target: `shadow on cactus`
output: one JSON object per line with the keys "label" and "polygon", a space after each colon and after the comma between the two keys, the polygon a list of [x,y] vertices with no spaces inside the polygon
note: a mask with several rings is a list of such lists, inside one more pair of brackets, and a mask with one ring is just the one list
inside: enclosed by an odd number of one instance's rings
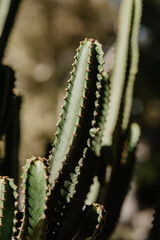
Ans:
{"label": "shadow on cactus", "polygon": [[[135,152],[140,134],[139,126],[135,123],[130,123],[130,113],[135,76],[137,72],[138,58],[138,45],[137,41],[142,8],[141,0],[123,0],[120,7],[119,26],[115,54],[114,66],[111,72],[105,72],[103,68],[104,63],[102,45],[95,39],[85,39],[77,49],[66,93],[59,120],[57,124],[57,130],[53,148],[48,158],[33,157],[27,160],[23,170],[22,180],[24,199],[24,208],[22,212],[18,211],[17,189],[13,179],[18,183],[17,179],[18,157],[20,96],[16,96],[13,92],[14,80],[14,73],[10,68],[0,64],[0,82],[1,86],[0,105],[0,162],[1,166],[0,189],[0,240],[20,239],[49,240],[54,239],[61,240],[66,239],[81,240],[88,239],[103,240],[109,238],[115,227],[119,217],[122,204],[130,183],[135,161]],[[19,1],[6,1],[1,1],[0,34],[0,48],[3,56],[9,33],[14,20]],[[106,167],[112,168],[110,181],[106,182]],[[8,169],[8,165],[12,166],[12,172]]]}

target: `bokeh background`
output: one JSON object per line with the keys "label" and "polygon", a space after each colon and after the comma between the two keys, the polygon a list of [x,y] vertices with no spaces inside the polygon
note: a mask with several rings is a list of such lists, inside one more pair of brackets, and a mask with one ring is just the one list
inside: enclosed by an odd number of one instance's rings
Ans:
{"label": "bokeh background", "polygon": [[[24,164],[24,160],[32,155],[46,156],[54,139],[54,135],[56,128],[56,123],[67,81],[75,53],[80,41],[86,37],[98,39],[103,45],[103,49],[105,54],[115,41],[117,29],[118,11],[120,1],[116,0],[26,0],[22,0],[13,30],[9,40],[7,49],[5,53],[4,63],[9,65],[16,71],[16,88],[23,96],[23,102],[21,112],[21,137],[20,160],[20,168]],[[159,26],[160,18],[160,0],[143,0],[143,15],[139,38],[140,54],[139,72],[136,79],[132,111],[132,119],[140,124],[142,131],[141,139],[137,151],[137,163],[130,192],[126,199],[118,227],[111,239],[118,240],[144,240],[151,226],[153,208],[157,200],[160,189],[160,97],[159,93],[160,85],[160,30]],[[109,62],[112,66],[112,55]]]}

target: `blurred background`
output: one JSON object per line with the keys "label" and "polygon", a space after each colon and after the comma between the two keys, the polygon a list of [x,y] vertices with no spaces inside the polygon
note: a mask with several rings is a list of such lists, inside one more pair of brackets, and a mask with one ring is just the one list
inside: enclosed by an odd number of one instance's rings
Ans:
{"label": "blurred background", "polygon": [[[20,166],[24,165],[24,160],[32,155],[46,156],[54,139],[54,135],[56,128],[56,123],[67,81],[75,53],[80,41],[86,37],[98,39],[103,45],[103,49],[105,54],[115,41],[117,29],[118,11],[120,0],[55,0],[23,0],[19,10],[13,30],[9,40],[8,47],[5,54],[4,63],[9,65],[16,71],[16,87],[23,96],[23,102],[21,112],[21,133]],[[143,15],[139,38],[140,50],[140,56],[139,71],[135,85],[132,112],[132,119],[140,124],[142,131],[142,136],[137,151],[137,163],[130,192],[125,201],[120,220],[116,233],[112,236],[112,240],[141,240],[146,239],[147,233],[151,226],[153,210],[160,191],[160,142],[159,138],[160,134],[160,97],[159,92],[160,80],[160,30],[159,26],[160,18],[160,0],[143,0]],[[112,57],[110,57],[110,64],[112,64]]]}

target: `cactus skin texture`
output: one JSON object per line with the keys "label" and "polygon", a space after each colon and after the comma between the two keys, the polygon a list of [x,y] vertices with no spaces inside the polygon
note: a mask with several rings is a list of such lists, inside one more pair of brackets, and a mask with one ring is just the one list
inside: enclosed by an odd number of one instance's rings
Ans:
{"label": "cactus skin texture", "polygon": [[16,231],[15,225],[16,223],[16,218],[15,218],[17,210],[18,200],[17,202],[18,194],[16,190],[17,188],[13,181],[14,180],[7,177],[0,177],[0,239],[3,240],[10,239],[14,239],[14,234]]}
{"label": "cactus skin texture", "polygon": [[[16,187],[10,176],[15,178],[16,183],[18,183],[17,177],[18,167],[18,152],[20,129],[19,120],[21,100],[21,96],[16,96],[13,90],[14,86],[14,72],[8,67],[1,65],[0,70],[0,141],[4,143],[4,148],[0,147],[0,153],[4,151],[4,156],[1,160],[2,164],[0,171],[1,175],[7,174],[9,177],[0,177],[0,239],[11,240],[88,240],[104,240],[109,238],[117,223],[123,201],[126,195],[134,168],[136,147],[140,136],[140,127],[135,123],[130,123],[130,112],[134,81],[138,63],[138,49],[137,40],[142,8],[141,0],[122,0],[120,11],[119,26],[116,48],[115,63],[111,72],[105,73],[103,67],[104,62],[102,46],[97,40],[85,38],[77,49],[72,66],[71,76],[68,82],[60,119],[57,124],[57,130],[53,147],[48,158],[32,157],[27,160],[23,170],[22,183],[24,197],[23,204],[23,210],[17,214],[17,196]],[[2,0],[0,11],[4,13],[0,15],[0,62],[2,59],[7,41],[20,0]],[[112,170],[110,179],[106,183],[106,167],[110,164]],[[88,205],[86,205],[87,194],[91,191]],[[7,171],[7,165],[12,166],[12,171]],[[96,189],[94,194],[92,189]]]}
{"label": "cactus skin texture", "polygon": [[24,170],[22,177],[24,192],[25,196],[24,197],[24,209],[23,211],[24,213],[22,221],[22,226],[20,227],[20,231],[19,236],[22,236],[22,239],[29,239],[31,238],[35,228],[40,221],[40,220],[45,219],[45,212],[47,197],[47,192],[48,188],[47,187],[48,177],[47,175],[45,163],[46,159],[33,157],[32,158],[27,160],[26,165],[25,165],[23,170]]}

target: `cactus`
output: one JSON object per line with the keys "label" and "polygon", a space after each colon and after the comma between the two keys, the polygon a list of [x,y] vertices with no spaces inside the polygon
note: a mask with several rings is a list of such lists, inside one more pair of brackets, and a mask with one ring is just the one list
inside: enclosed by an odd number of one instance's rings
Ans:
{"label": "cactus", "polygon": [[[1,89],[0,106],[0,137],[5,147],[0,147],[1,163],[1,175],[6,175],[10,177],[1,177],[0,196],[1,209],[0,220],[1,239],[13,239],[56,240],[71,239],[75,240],[90,239],[100,240],[108,239],[114,228],[118,219],[123,201],[129,187],[135,160],[135,152],[140,134],[140,127],[135,123],[130,123],[129,119],[133,87],[138,61],[138,49],[137,40],[141,14],[141,0],[123,0],[121,5],[119,30],[117,39],[115,63],[111,74],[106,73],[103,68],[104,63],[102,45],[96,40],[87,38],[81,42],[77,50],[66,92],[59,120],[57,124],[57,130],[54,143],[48,159],[33,157],[27,161],[23,170],[22,183],[24,198],[23,203],[24,207],[21,212],[17,210],[17,197],[16,188],[11,177],[14,177],[17,183],[17,167],[19,136],[19,114],[21,98],[13,93],[14,81],[14,72],[9,68],[1,65],[0,78]],[[11,15],[13,20],[20,1],[6,1],[2,1],[0,22],[0,60],[2,58],[12,24],[8,23]],[[112,172],[109,184],[105,182],[105,171],[108,163],[112,164]],[[104,207],[98,203],[93,203],[98,196]],[[7,168],[8,163],[14,170],[10,173]],[[96,192],[92,193],[96,178]],[[106,189],[106,194],[102,194],[102,187]],[[90,205],[85,204],[88,196]],[[13,112],[11,110],[14,105]]]}
{"label": "cactus", "polygon": [[14,234],[16,231],[15,224],[16,226],[16,217],[15,219],[17,209],[18,201],[17,202],[18,194],[15,188],[17,188],[13,181],[14,180],[7,177],[1,177],[0,180],[0,237],[2,240],[7,239],[13,239],[14,235]]}

